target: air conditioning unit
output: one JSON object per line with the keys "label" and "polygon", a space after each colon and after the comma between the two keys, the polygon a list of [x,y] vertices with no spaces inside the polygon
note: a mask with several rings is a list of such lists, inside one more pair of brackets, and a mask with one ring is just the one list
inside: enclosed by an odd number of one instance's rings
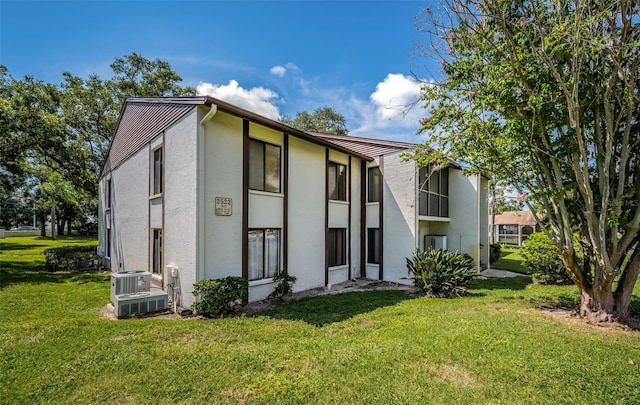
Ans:
{"label": "air conditioning unit", "polygon": [[111,278],[111,286],[110,293],[111,303],[115,305],[115,297],[124,294],[130,294],[150,291],[152,274],[150,272],[138,271],[140,272],[132,271],[131,272],[117,273],[112,273]]}
{"label": "air conditioning unit", "polygon": [[424,235],[424,251],[432,249],[435,250],[440,249],[447,250],[447,235]]}
{"label": "air conditioning unit", "polygon": [[159,290],[153,290],[149,291],[116,295],[113,301],[114,311],[117,317],[125,317],[135,315],[143,315],[149,313],[165,310],[168,308],[168,295],[166,292]]}

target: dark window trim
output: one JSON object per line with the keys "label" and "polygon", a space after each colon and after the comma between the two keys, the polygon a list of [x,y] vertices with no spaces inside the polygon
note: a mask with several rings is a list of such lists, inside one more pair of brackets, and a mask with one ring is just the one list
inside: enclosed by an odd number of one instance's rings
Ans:
{"label": "dark window trim", "polygon": [[[332,167],[335,167],[335,178],[332,179],[335,183],[335,191],[334,195],[328,196],[329,200],[334,201],[347,201],[348,194],[347,185],[347,166],[341,163],[330,161],[328,163],[328,168],[327,181],[331,181],[331,177],[329,175]],[[344,169],[342,172],[344,177],[342,183],[340,181],[340,168]]]}
{"label": "dark window trim", "polygon": [[[367,228],[367,264],[371,264],[378,265],[380,264],[380,228]],[[374,237],[377,231],[377,248],[378,252],[377,256],[375,255],[376,245],[374,242],[376,238]]]}
{"label": "dark window trim", "polygon": [[[347,265],[347,228],[329,228],[329,242],[327,248],[329,253],[328,260],[328,265],[330,268],[333,267],[343,266]],[[336,256],[332,257],[332,252],[336,254]],[[341,238],[338,237],[340,233],[342,233]],[[332,242],[334,242],[336,246],[332,246]],[[341,241],[342,246],[338,246]],[[332,233],[334,234],[332,238]]]}
{"label": "dark window trim", "polygon": [[[258,188],[253,188],[249,187],[250,190],[279,194],[281,194],[282,190],[282,146],[254,138],[249,138],[249,151],[251,148],[251,143],[258,143],[262,145],[262,165],[263,163],[262,172],[262,189]],[[279,160],[278,175],[278,187],[277,191],[270,191],[266,190],[266,177],[267,171],[266,169],[267,161],[266,145],[274,147],[278,149]],[[249,163],[249,169],[251,166]]]}
{"label": "dark window trim", "polygon": [[[282,270],[282,248],[283,242],[282,237],[283,233],[281,228],[248,228],[248,235],[252,232],[262,232],[262,237],[263,243],[262,250],[262,254],[263,274],[261,278],[252,279],[248,277],[247,278],[248,281],[255,281],[268,279],[273,278],[273,276],[280,273]],[[278,231],[278,254],[277,267],[274,275],[267,276],[265,275],[267,268],[267,249],[265,249],[266,235],[267,231]],[[247,273],[249,273],[249,270],[247,266]],[[247,239],[247,245],[248,243],[248,237]],[[248,252],[248,246],[247,248],[247,254]]]}
{"label": "dark window trim", "polygon": [[[426,216],[449,218],[449,167],[443,168],[431,173],[431,165],[419,169],[418,182],[419,180],[419,215]],[[437,176],[438,191],[433,190],[432,186],[436,181],[432,181],[433,176]],[[433,210],[431,204],[432,197],[437,201],[437,209]],[[443,190],[443,184],[445,184],[445,190]],[[427,179],[427,174],[430,177]],[[445,182],[442,181],[446,178]]]}
{"label": "dark window trim", "polygon": [[[380,168],[377,166],[373,167],[369,167],[367,170],[367,203],[373,203],[380,202],[380,192],[381,188],[379,186],[381,182],[381,177]],[[378,182],[378,187],[375,187],[375,183],[373,180],[376,176],[376,172],[377,174]]]}
{"label": "dark window trim", "polygon": [[163,183],[164,175],[163,171],[164,161],[164,157],[163,146],[153,149],[153,167],[152,190],[152,195],[162,194],[163,190]]}

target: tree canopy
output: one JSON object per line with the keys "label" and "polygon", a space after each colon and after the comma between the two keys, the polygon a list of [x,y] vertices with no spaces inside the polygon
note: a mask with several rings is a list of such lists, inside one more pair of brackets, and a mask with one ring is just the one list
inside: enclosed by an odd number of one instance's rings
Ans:
{"label": "tree canopy", "polygon": [[316,108],[312,113],[305,111],[301,111],[296,114],[295,119],[284,115],[281,119],[281,122],[300,130],[329,134],[342,135],[347,135],[348,131],[345,118],[342,114],[338,113],[328,106]]}
{"label": "tree canopy", "polygon": [[[415,157],[423,162],[445,158],[444,153],[468,164],[471,171],[481,171],[506,181],[529,198],[529,206],[538,217],[544,214],[550,227],[543,229],[562,251],[562,260],[581,293],[580,314],[596,320],[609,320],[627,315],[632,292],[640,271],[640,122],[639,66],[640,62],[640,6],[636,0],[599,1],[551,0],[487,0],[478,3],[465,0],[445,0],[445,7],[435,10],[425,9],[427,23],[422,28],[430,41],[429,48],[441,61],[443,78],[440,82],[425,86],[424,97],[428,112],[422,121],[422,131],[430,135],[430,143],[441,148],[445,152]],[[581,252],[577,252],[572,242],[574,233],[578,234]],[[540,203],[543,213],[533,204],[533,200]]]}
{"label": "tree canopy", "polygon": [[[19,79],[13,78],[5,66],[0,66],[0,199],[3,205],[0,225],[7,226],[19,225],[24,218],[19,209],[37,212],[43,230],[47,210],[41,207],[47,203],[35,204],[46,199],[39,187],[47,188],[54,177],[57,184],[69,184],[77,198],[57,198],[54,203],[58,205],[59,219],[58,225],[61,230],[65,222],[70,226],[71,221],[79,217],[95,217],[97,206],[97,180],[117,123],[118,115],[126,97],[179,96],[196,94],[193,88],[180,86],[181,79],[166,61],[147,59],[138,54],[134,53],[114,60],[111,66],[113,76],[105,80],[94,74],[85,79],[64,71],[62,84],[46,83],[30,76]],[[20,204],[27,198],[32,204]]]}

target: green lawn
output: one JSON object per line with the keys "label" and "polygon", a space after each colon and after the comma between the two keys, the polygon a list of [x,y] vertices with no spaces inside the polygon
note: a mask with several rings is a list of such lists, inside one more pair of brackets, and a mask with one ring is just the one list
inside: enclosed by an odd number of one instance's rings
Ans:
{"label": "green lawn", "polygon": [[491,265],[491,267],[497,269],[510,271],[523,274],[530,274],[530,272],[523,264],[523,259],[520,253],[521,252],[521,248],[511,246],[507,245],[503,245],[501,250],[500,257],[497,262]]}
{"label": "green lawn", "polygon": [[578,297],[574,286],[532,286],[526,277],[473,281],[469,297],[452,300],[408,296],[398,291],[370,291],[303,299],[251,316],[203,321],[196,320],[136,319],[116,321],[99,318],[99,310],[109,301],[109,283],[107,274],[47,274],[40,272],[43,256],[36,254],[51,243],[36,238],[0,239],[0,303],[0,403],[21,404],[30,403],[254,403],[485,404],[638,403],[640,399],[640,333],[601,328],[557,319],[541,312],[537,307],[572,304]]}

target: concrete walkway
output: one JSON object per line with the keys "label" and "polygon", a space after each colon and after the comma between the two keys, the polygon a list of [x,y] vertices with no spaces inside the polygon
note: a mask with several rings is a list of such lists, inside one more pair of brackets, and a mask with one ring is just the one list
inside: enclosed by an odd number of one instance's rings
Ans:
{"label": "concrete walkway", "polygon": [[508,271],[504,270],[494,269],[489,268],[487,270],[480,272],[480,276],[485,278],[494,277],[501,278],[516,277],[520,277],[524,276],[529,277],[528,275]]}

